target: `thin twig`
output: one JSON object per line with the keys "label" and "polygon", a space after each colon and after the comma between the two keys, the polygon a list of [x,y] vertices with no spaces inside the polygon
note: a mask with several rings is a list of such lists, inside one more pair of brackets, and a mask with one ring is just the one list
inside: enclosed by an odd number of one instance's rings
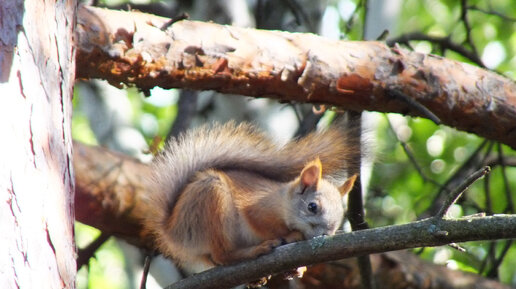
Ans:
{"label": "thin twig", "polygon": [[485,213],[486,211],[487,215],[491,215],[493,214],[492,205],[491,195],[490,184],[490,180],[491,178],[489,174],[485,176],[484,182],[485,202]]}
{"label": "thin twig", "polygon": [[378,37],[377,35],[376,41],[386,41],[387,37],[388,37],[390,32],[389,31],[388,29],[384,29],[380,35]]}
{"label": "thin twig", "polygon": [[85,248],[79,250],[78,255],[77,264],[77,268],[81,268],[82,266],[87,264],[89,260],[94,254],[98,249],[101,246],[109,239],[111,235],[104,233],[100,233],[102,234]]}
{"label": "thin twig", "polygon": [[460,252],[466,252],[466,249],[465,249],[456,243],[452,243],[448,244],[448,246]]}
{"label": "thin twig", "polygon": [[299,104],[292,103],[288,103],[287,105],[292,108],[292,109],[299,124],[302,122],[303,118],[300,106]]}
{"label": "thin twig", "polygon": [[317,126],[318,123],[323,116],[325,114],[316,114],[311,110],[309,110],[304,116],[302,120],[299,125],[299,127],[294,136],[294,138],[302,137],[315,130]]}
{"label": "thin twig", "polygon": [[478,274],[481,275],[487,267],[487,265],[489,262],[493,262],[494,259],[495,261],[495,248],[496,242],[490,242],[488,250],[487,249],[488,252],[482,262],[479,267]]}
{"label": "thin twig", "polygon": [[439,125],[441,124],[441,120],[431,111],[429,109],[419,102],[408,96],[399,90],[399,89],[392,88],[387,90],[387,94],[392,98],[396,98],[405,102],[410,106],[421,113],[423,117],[427,118],[431,120],[436,124]]}
{"label": "thin twig", "polygon": [[504,20],[512,22],[516,22],[516,18],[513,18],[501,13],[497,11],[491,10],[487,10],[480,8],[479,7],[475,5],[472,5],[467,8],[470,10],[477,11],[482,13],[485,14],[497,16],[503,19]]}
{"label": "thin twig", "polygon": [[486,145],[486,144],[490,143],[486,154],[488,154],[492,148],[492,144],[485,139],[470,156],[443,185],[440,190],[432,201],[430,206],[420,217],[429,217],[435,215],[440,209],[440,205],[444,202],[443,198],[444,199],[448,196],[450,192],[450,188],[455,187],[457,183],[461,180],[465,178],[470,174],[477,168],[481,166],[484,162],[480,162],[480,154]]}
{"label": "thin twig", "polygon": [[355,15],[357,14],[359,8],[361,8],[363,0],[359,0],[361,1],[357,4],[355,9],[350,17],[347,21],[344,27],[344,33],[347,34],[349,33],[354,25],[354,23],[356,19]]}
{"label": "thin twig", "polygon": [[143,270],[142,277],[140,285],[140,289],[146,289],[146,285],[147,277],[149,272],[151,260],[152,258],[153,257],[148,254],[146,254],[144,261],[144,265]]}
{"label": "thin twig", "polygon": [[[498,156],[495,156],[489,155],[483,164],[489,166],[493,168],[500,165],[499,161]],[[516,167],[516,157],[510,156],[504,156],[504,163],[506,167]]]}
{"label": "thin twig", "polygon": [[368,6],[369,8],[368,1],[369,0],[364,0],[362,1],[363,9],[363,16],[364,22],[363,20],[362,35],[362,40],[366,40],[367,21],[368,11]]}
{"label": "thin twig", "polygon": [[423,171],[421,167],[418,163],[412,151],[406,142],[405,142],[399,138],[396,130],[393,125],[391,120],[388,115],[386,115],[388,123],[396,138],[402,147],[409,160],[415,168],[418,173],[423,180],[425,182],[429,182],[433,184],[442,189],[442,185],[436,181],[428,177]]}
{"label": "thin twig", "polygon": [[500,143],[498,143],[498,158],[501,169],[504,185],[506,198],[507,200],[507,206],[503,212],[507,212],[514,213],[514,207],[511,189],[510,188],[510,184],[507,177],[505,162],[502,147]]}
{"label": "thin twig", "polygon": [[499,257],[495,259],[491,268],[488,272],[487,275],[487,277],[492,278],[496,278],[498,273],[498,269],[506,255],[507,255],[508,250],[510,249],[513,242],[512,240],[507,240],[505,243],[504,247],[501,252]]}
{"label": "thin twig", "polygon": [[303,8],[302,5],[295,0],[283,0],[283,1],[292,12],[296,20],[296,25],[302,25],[303,21],[310,32],[315,33],[316,29],[313,23],[307,13]]}
{"label": "thin twig", "polygon": [[461,196],[463,192],[469,188],[469,186],[482,177],[490,172],[490,167],[486,166],[471,175],[461,184],[454,190],[450,194],[443,205],[440,210],[435,217],[443,218],[449,209],[457,200]]}
{"label": "thin twig", "polygon": [[473,52],[478,58],[478,53],[475,45],[472,39],[471,32],[471,28],[467,15],[468,9],[467,0],[461,0],[461,19],[464,25],[464,27],[466,31],[466,41],[470,46]]}
{"label": "thin twig", "polygon": [[163,31],[165,31],[166,30],[175,23],[179,21],[189,19],[189,17],[188,13],[182,13],[172,18],[168,21],[163,24],[162,27],[159,28]]}
{"label": "thin twig", "polygon": [[485,66],[480,58],[473,52],[468,50],[463,46],[455,43],[451,41],[450,37],[439,37],[431,36],[421,33],[418,32],[414,33],[409,33],[401,35],[395,38],[390,39],[386,42],[388,46],[392,46],[396,43],[401,43],[408,44],[409,41],[428,41],[440,45],[444,49],[450,50],[460,54],[479,66],[485,68]]}

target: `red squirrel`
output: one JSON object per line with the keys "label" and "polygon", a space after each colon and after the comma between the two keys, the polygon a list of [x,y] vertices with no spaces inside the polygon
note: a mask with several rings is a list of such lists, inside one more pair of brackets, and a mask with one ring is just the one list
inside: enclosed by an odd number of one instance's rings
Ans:
{"label": "red squirrel", "polygon": [[188,132],[169,142],[163,153],[157,157],[153,165],[155,188],[151,191],[148,201],[153,209],[144,220],[145,230],[154,235],[157,247],[162,254],[174,260],[180,266],[188,270],[200,271],[219,265],[230,264],[268,253],[279,245],[322,235],[333,235],[340,226],[344,215],[343,197],[353,186],[356,175],[343,180],[352,155],[357,147],[342,128],[334,126],[325,131],[312,133],[303,138],[294,140],[283,146],[277,145],[255,127],[245,123],[238,125],[231,122],[223,125],[205,126]]}

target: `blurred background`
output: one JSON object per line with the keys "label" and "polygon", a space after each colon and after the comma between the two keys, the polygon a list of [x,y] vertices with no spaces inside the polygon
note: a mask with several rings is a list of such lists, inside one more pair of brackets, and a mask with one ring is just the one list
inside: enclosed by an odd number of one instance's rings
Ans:
{"label": "blurred background", "polygon": [[[253,28],[316,33],[332,39],[353,40],[382,40],[391,45],[395,43],[419,52],[435,54],[491,69],[514,80],[516,76],[516,3],[512,0],[475,1],[469,0],[442,1],[392,0],[357,1],[349,0],[320,1],[300,0],[225,0],[152,1],[98,0],[87,4],[115,9],[135,9],[171,18],[185,12],[193,19]],[[451,210],[451,216],[456,217],[483,212],[489,214],[514,213],[516,182],[516,154],[510,148],[449,127],[436,125],[430,120],[399,115],[363,112],[364,136],[369,156],[362,171],[367,221],[371,227],[405,223],[432,215],[439,207],[446,192],[459,184],[464,177],[487,163],[492,165],[493,171],[488,177],[475,183]],[[334,116],[331,110],[320,116],[313,114],[311,104],[281,104],[276,101],[221,94],[211,91],[197,91],[152,89],[150,97],[145,97],[136,88],[118,89],[101,80],[76,83],[74,97],[73,138],[82,142],[103,146],[129,154],[147,162],[152,159],[151,151],[161,147],[166,140],[187,128],[214,121],[224,122],[231,119],[255,122],[281,143],[316,126],[323,126]],[[510,241],[470,242],[461,245],[468,251],[464,253],[446,247],[413,250],[424,259],[456,269],[477,273],[516,286],[516,246]],[[110,237],[78,273],[78,288],[139,288],[143,258],[137,248]],[[153,261],[147,289],[171,284],[177,277],[162,265],[166,260]],[[79,248],[85,247],[101,234],[97,229],[76,223],[76,235]]]}

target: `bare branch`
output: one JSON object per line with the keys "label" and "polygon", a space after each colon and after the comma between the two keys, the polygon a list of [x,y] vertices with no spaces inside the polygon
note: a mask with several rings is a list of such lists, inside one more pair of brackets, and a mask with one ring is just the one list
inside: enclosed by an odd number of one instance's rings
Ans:
{"label": "bare branch", "polygon": [[77,264],[77,268],[80,268],[79,269],[84,265],[88,264],[89,260],[94,254],[97,250],[102,245],[111,237],[110,235],[103,232],[102,232],[100,236],[98,237],[84,249],[79,249],[78,253]]}
{"label": "bare branch", "polygon": [[380,42],[358,42],[330,40],[311,34],[256,30],[191,21],[178,21],[165,32],[159,29],[168,19],[142,13],[115,11],[83,6],[79,11],[78,23],[77,76],[84,78],[103,78],[115,85],[135,85],[144,91],[156,86],[167,88],[213,89],[222,92],[253,96],[278,98],[284,101],[324,103],[355,111],[370,110],[385,112],[393,112],[426,117],[423,113],[406,102],[392,97],[392,91],[399,91],[432,112],[444,124],[516,147],[516,84],[503,76],[469,65],[431,55],[427,55],[398,48],[391,48]]}
{"label": "bare branch", "polygon": [[412,150],[409,146],[404,140],[400,139],[399,135],[394,126],[389,115],[386,115],[386,119],[389,126],[397,140],[399,142],[408,158],[424,182],[429,182],[442,189],[443,189],[443,185],[442,185],[433,179],[427,176],[423,171],[423,170],[417,161]]}
{"label": "bare branch", "polygon": [[[446,200],[447,196],[451,193],[451,189],[458,186],[461,182],[476,170],[482,166],[483,162],[482,158],[484,148],[489,142],[485,139],[469,157],[441,187],[440,185],[440,190],[431,203],[431,206],[419,217],[422,218],[429,217],[437,214],[440,210],[442,205]],[[491,143],[488,147],[488,152],[491,150],[492,146]],[[485,161],[484,166],[490,166]]]}
{"label": "bare branch", "polygon": [[467,1],[469,0],[461,0],[461,19],[463,24],[466,31],[466,41],[470,46],[473,51],[473,54],[477,56],[478,58],[478,53],[475,45],[472,38],[471,33],[472,28],[469,22],[467,12],[468,14],[468,8]]}
{"label": "bare branch", "polygon": [[[356,231],[349,233],[340,234],[330,237],[322,237],[290,244],[276,248],[272,253],[231,266],[217,267],[182,280],[167,287],[167,289],[206,288],[228,288],[277,272],[281,272],[289,268],[375,253],[412,248],[444,245],[454,242],[461,242],[478,240],[516,238],[516,215],[498,215],[497,216],[464,218],[455,220],[449,220],[432,218],[403,225],[399,225]],[[434,233],[440,231],[445,231],[449,234],[440,236]]]}
{"label": "bare branch", "polygon": [[506,170],[505,159],[502,148],[501,144],[498,144],[498,159],[501,169],[504,184],[506,199],[507,197],[507,205],[505,210],[503,211],[506,213],[514,213],[514,208],[512,194],[509,181]]}
{"label": "bare branch", "polygon": [[499,268],[507,253],[511,247],[513,240],[506,240],[506,241],[502,250],[499,257],[495,259],[491,268],[486,275],[490,278],[497,278]]}
{"label": "bare branch", "polygon": [[494,15],[497,16],[506,21],[515,22],[516,22],[516,18],[510,17],[504,14],[497,11],[491,10],[486,10],[479,7],[475,5],[471,5],[473,6],[469,6],[468,9],[490,15]]}
{"label": "bare branch", "polygon": [[471,175],[461,184],[455,189],[451,192],[443,205],[440,210],[437,214],[436,217],[442,218],[447,212],[451,206],[455,203],[465,190],[472,184],[480,178],[484,176],[490,172],[490,167],[486,166]]}

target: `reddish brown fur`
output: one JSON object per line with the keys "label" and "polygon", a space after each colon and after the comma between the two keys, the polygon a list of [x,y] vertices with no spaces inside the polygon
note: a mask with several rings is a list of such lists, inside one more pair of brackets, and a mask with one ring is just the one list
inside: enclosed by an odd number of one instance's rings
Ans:
{"label": "reddish brown fur", "polygon": [[[334,129],[319,135],[313,135],[289,144],[279,149],[249,126],[230,126],[218,127],[216,132],[195,132],[169,145],[175,152],[165,154],[158,162],[156,168],[159,177],[156,194],[150,197],[156,208],[144,223],[147,230],[155,236],[159,250],[165,255],[174,259],[184,267],[197,271],[218,265],[229,264],[268,253],[283,242],[291,242],[324,234],[333,234],[343,218],[342,195],[351,189],[355,178],[350,178],[339,188],[324,178],[325,172],[339,174],[346,167],[350,149],[335,147],[346,143],[345,134]],[[192,158],[188,164],[182,165],[185,155]],[[169,189],[173,190],[172,196],[166,194]],[[201,138],[196,140],[190,137]]]}

